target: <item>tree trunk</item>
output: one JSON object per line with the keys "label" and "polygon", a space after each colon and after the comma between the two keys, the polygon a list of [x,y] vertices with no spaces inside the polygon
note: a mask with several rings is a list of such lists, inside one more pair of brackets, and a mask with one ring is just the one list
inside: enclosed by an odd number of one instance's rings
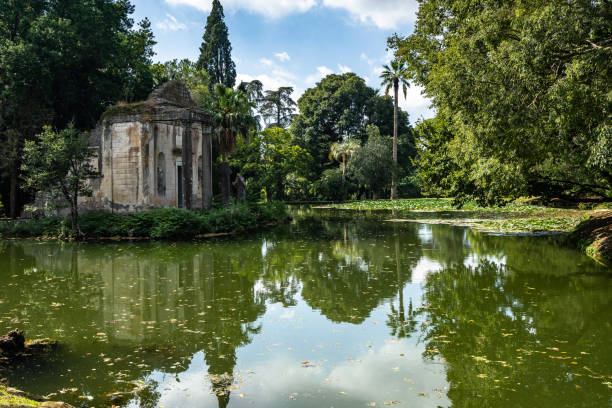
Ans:
{"label": "tree trunk", "polygon": [[223,204],[228,207],[230,203],[231,190],[230,169],[229,163],[227,161],[226,155],[223,156],[223,161],[221,165],[222,181],[222,190]]}
{"label": "tree trunk", "polygon": [[347,158],[345,154],[343,154],[343,180],[346,180],[347,160]]}
{"label": "tree trunk", "polygon": [[72,234],[78,238],[80,238],[82,234],[81,233],[78,224],[78,193],[74,192],[74,197],[70,200],[71,206],[71,212],[72,230]]}
{"label": "tree trunk", "polygon": [[17,186],[18,182],[16,169],[14,169],[14,165],[12,165],[10,171],[10,196],[9,201],[10,217],[14,219],[17,218]]}
{"label": "tree trunk", "polygon": [[399,84],[398,80],[395,80],[394,85],[394,92],[395,96],[394,101],[394,119],[393,142],[393,157],[394,167],[392,176],[391,195],[391,200],[397,200],[397,172],[396,168],[397,164],[397,152],[398,148],[397,144],[398,132],[398,104]]}

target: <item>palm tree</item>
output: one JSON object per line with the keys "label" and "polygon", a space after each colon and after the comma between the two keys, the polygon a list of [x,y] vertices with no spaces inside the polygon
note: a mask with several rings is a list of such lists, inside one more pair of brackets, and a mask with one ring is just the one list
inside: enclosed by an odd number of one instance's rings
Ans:
{"label": "palm tree", "polygon": [[341,143],[337,143],[332,144],[330,151],[330,159],[334,159],[342,162],[343,168],[343,179],[346,179],[346,175],[347,165],[349,159],[361,146],[359,142],[355,140],[351,139],[347,139]]}
{"label": "palm tree", "polygon": [[223,201],[225,205],[229,205],[230,199],[230,168],[227,159],[228,155],[234,152],[236,145],[236,139],[239,134],[247,138],[250,131],[257,129],[257,122],[251,113],[255,103],[249,101],[248,96],[244,92],[227,87],[222,84],[216,84],[214,90],[215,104],[213,122],[218,131],[216,133],[219,150],[222,156],[222,185]]}
{"label": "palm tree", "polygon": [[[393,160],[395,165],[397,166],[397,149],[398,127],[398,105],[399,87],[402,86],[404,95],[407,98],[407,90],[410,85],[408,81],[409,75],[407,67],[404,61],[396,59],[390,65],[384,65],[384,69],[380,77],[383,81],[381,85],[385,86],[385,94],[388,95],[392,86],[394,90],[394,123],[393,146]],[[396,170],[393,171],[391,194],[391,200],[397,199],[397,177]]]}

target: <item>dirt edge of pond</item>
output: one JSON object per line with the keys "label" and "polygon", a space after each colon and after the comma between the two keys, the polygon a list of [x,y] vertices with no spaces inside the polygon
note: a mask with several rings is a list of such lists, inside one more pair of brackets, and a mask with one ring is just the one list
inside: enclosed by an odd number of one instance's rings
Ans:
{"label": "dirt edge of pond", "polygon": [[44,399],[7,386],[0,384],[0,408],[32,408],[36,407],[41,408],[75,408],[67,403],[59,402],[45,401]]}
{"label": "dirt edge of pond", "polygon": [[579,224],[569,237],[570,241],[585,251],[590,256],[598,261],[612,266],[612,211],[595,212],[589,219]]}

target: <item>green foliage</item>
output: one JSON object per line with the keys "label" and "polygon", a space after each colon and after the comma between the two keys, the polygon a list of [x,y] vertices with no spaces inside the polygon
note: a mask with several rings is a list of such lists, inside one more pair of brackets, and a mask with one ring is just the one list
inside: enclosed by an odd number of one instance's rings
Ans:
{"label": "green foliage", "polygon": [[196,213],[185,209],[164,209],[150,212],[150,216],[153,220],[153,225],[150,231],[149,237],[153,239],[168,239],[172,240],[193,238],[201,232],[205,230],[204,217],[200,216]]}
{"label": "green foliage", "polygon": [[382,136],[378,128],[374,126],[368,126],[368,140],[361,150],[357,151],[353,159],[349,164],[349,172],[353,175],[360,185],[368,189],[375,195],[383,193],[391,184],[392,176],[396,168],[392,156],[392,142],[391,138]]}
{"label": "green foliage", "polygon": [[454,162],[449,150],[449,143],[453,140],[453,135],[450,129],[450,123],[444,119],[442,115],[439,115],[435,118],[423,121],[416,126],[415,131],[417,143],[416,172],[420,180],[421,192],[426,196],[447,197],[460,193],[456,189],[457,181],[461,176],[461,172],[459,166]]}
{"label": "green foliage", "polygon": [[156,88],[171,80],[178,80],[182,82],[187,86],[194,101],[200,107],[206,109],[210,109],[213,103],[210,88],[211,80],[206,70],[197,68],[197,64],[188,59],[176,60],[177,59],[163,63],[154,64],[151,66]]}
{"label": "green foliage", "polygon": [[[127,215],[119,215],[104,211],[93,211],[85,213],[80,218],[79,225],[84,237],[95,239],[117,237],[177,240],[190,239],[209,233],[232,233],[249,231],[268,224],[285,221],[288,217],[287,208],[283,203],[274,202],[258,205],[238,204],[205,212],[192,211],[174,208],[162,209]],[[22,238],[31,237],[52,237],[65,238],[71,221],[55,217],[45,217],[26,221],[0,223],[0,238],[17,237]]]}
{"label": "green foliage", "polygon": [[330,159],[333,159],[342,163],[342,173],[344,178],[346,178],[346,172],[349,159],[362,147],[358,141],[349,138],[341,143],[333,143],[330,149]]}
{"label": "green foliage", "polygon": [[[247,179],[250,195],[258,195],[262,188],[266,190],[268,200],[285,200],[287,193],[291,194],[288,198],[295,199],[303,195],[305,186],[304,177],[307,173],[311,158],[310,154],[304,149],[294,144],[289,132],[281,128],[269,128],[252,136],[250,140],[242,139],[231,165],[241,169],[242,174]],[[298,197],[290,196],[294,194]]]}
{"label": "green foliage", "polygon": [[21,162],[21,151],[25,140],[32,139],[47,123],[60,130],[73,121],[77,129],[91,129],[107,107],[119,100],[131,101],[143,99],[152,91],[153,81],[149,68],[155,42],[147,19],[136,28],[130,16],[135,9],[127,0],[71,1],[12,0],[0,2],[0,103],[0,154],[4,158],[0,162],[0,190],[11,206],[11,214],[17,215],[20,205],[30,197],[20,192],[18,173]]}
{"label": "green foliage", "polygon": [[319,180],[315,184],[315,188],[316,194],[319,199],[333,201],[341,201],[346,199],[357,192],[358,187],[353,181],[345,179],[341,169],[339,168],[333,169],[325,170]]}
{"label": "green foliage", "polygon": [[277,91],[270,90],[266,91],[262,99],[260,109],[261,113],[266,124],[270,127],[277,127],[286,128],[291,124],[295,110],[297,106],[296,102],[290,97],[294,91],[293,87],[280,87]]}
{"label": "green foliage", "polygon": [[210,90],[217,84],[222,84],[229,88],[233,88],[236,81],[236,73],[235,64],[231,57],[232,47],[229,40],[228,29],[224,21],[224,13],[223,8],[219,0],[213,0],[212,9],[208,17],[202,44],[200,48],[200,56],[197,64],[198,68],[207,71],[210,79]]}
{"label": "green foliage", "polygon": [[35,141],[27,141],[24,149],[22,170],[25,188],[38,192],[50,193],[54,197],[60,197],[70,203],[72,218],[72,226],[74,232],[77,228],[78,204],[78,197],[91,196],[92,191],[88,181],[101,175],[93,167],[91,160],[97,156],[97,152],[89,148],[89,141],[86,134],[82,134],[71,126],[59,132],[55,132],[48,126],[37,136]]}
{"label": "green foliage", "polygon": [[397,56],[407,62],[412,78],[423,87],[440,114],[446,119],[453,138],[444,146],[460,174],[453,175],[450,193],[466,201],[472,198],[491,203],[526,195],[594,194],[610,196],[612,189],[612,167],[607,159],[610,142],[610,93],[612,48],[610,44],[612,9],[609,2],[572,0],[564,2],[472,2],[465,0],[423,0],[420,5],[414,34],[404,38],[395,35],[389,41]]}
{"label": "green foliage", "polygon": [[44,218],[25,221],[12,221],[0,223],[0,236],[5,238],[10,237],[18,238],[35,237],[63,236],[64,226],[62,219],[55,217],[44,217]]}
{"label": "green foliage", "polygon": [[312,183],[305,177],[295,173],[288,173],[284,181],[284,195],[287,200],[296,201],[307,201],[311,196]]}
{"label": "green foliage", "polygon": [[[295,117],[291,127],[296,143],[307,150],[313,158],[309,171],[310,178],[313,182],[321,178],[325,170],[333,169],[335,165],[333,158],[328,155],[334,143],[340,144],[351,137],[363,144],[368,140],[367,126],[377,126],[383,135],[392,135],[394,131],[394,106],[393,99],[387,96],[380,96],[376,90],[367,86],[362,78],[352,73],[341,75],[329,75],[313,88],[307,90],[298,102],[299,114]],[[397,116],[398,138],[398,177],[404,177],[412,173],[412,159],[415,154],[413,134],[407,113],[398,108]],[[329,185],[330,177],[332,173],[328,173],[324,185]],[[327,191],[319,189],[319,197],[321,191]]]}
{"label": "green foliage", "polygon": [[257,121],[253,115],[253,109],[256,103],[249,100],[249,95],[240,90],[235,90],[222,84],[216,84],[213,91],[214,102],[213,113],[213,123],[219,132],[215,132],[217,144],[223,162],[221,167],[222,173],[222,185],[223,203],[228,206],[230,199],[230,168],[227,159],[228,155],[235,151],[238,135],[247,138],[250,132],[257,129]]}
{"label": "green foliage", "polygon": [[225,156],[235,151],[238,135],[246,137],[250,131],[256,129],[256,123],[251,111],[254,106],[254,104],[248,100],[248,95],[241,91],[232,89],[221,84],[215,84],[213,96],[215,100],[213,121],[216,128],[220,130],[217,141],[221,154]]}

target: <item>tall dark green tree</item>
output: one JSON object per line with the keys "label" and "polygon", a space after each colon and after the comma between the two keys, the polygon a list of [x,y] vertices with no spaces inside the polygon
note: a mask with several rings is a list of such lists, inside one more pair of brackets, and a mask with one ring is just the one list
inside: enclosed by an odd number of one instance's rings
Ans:
{"label": "tall dark green tree", "polygon": [[228,28],[224,21],[224,13],[223,8],[219,0],[213,0],[212,9],[208,17],[202,44],[200,48],[200,56],[197,64],[199,69],[204,69],[208,72],[210,79],[210,89],[212,90],[215,84],[219,83],[224,85],[229,88],[233,88],[236,82],[236,73],[235,64],[231,57],[232,47],[229,39]]}

